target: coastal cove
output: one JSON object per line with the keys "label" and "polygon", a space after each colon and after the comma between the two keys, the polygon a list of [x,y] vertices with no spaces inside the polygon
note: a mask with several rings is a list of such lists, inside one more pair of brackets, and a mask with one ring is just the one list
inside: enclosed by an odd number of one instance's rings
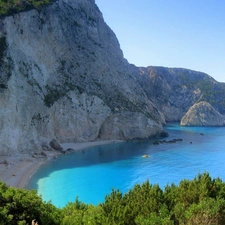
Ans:
{"label": "coastal cove", "polygon": [[[74,201],[77,197],[85,203],[97,204],[104,201],[104,197],[111,192],[112,189],[119,189],[124,193],[133,187],[136,183],[142,183],[148,179],[151,184],[159,184],[162,189],[165,185],[173,183],[177,184],[183,179],[193,179],[198,173],[209,172],[212,178],[219,177],[225,181],[225,166],[224,162],[225,156],[225,127],[181,127],[177,124],[169,124],[165,128],[170,136],[164,140],[171,140],[175,138],[179,138],[183,140],[175,143],[154,145],[153,140],[146,142],[136,142],[114,143],[86,148],[67,155],[63,155],[42,165],[31,178],[27,186],[28,189],[35,189],[42,195],[43,200],[50,201],[58,207],[63,207],[70,201]],[[143,158],[145,154],[149,157]]]}

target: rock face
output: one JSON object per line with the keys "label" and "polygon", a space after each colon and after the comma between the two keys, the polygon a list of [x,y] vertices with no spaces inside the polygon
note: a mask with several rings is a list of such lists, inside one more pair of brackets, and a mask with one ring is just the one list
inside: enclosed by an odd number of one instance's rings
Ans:
{"label": "rock face", "polygon": [[[41,8],[15,14],[11,16],[1,17],[0,22],[0,125],[0,154],[14,154],[18,152],[32,152],[50,149],[49,143],[53,139],[62,142],[79,142],[110,139],[120,139],[124,140],[143,139],[158,135],[165,134],[162,125],[167,121],[180,121],[190,107],[201,101],[209,102],[220,114],[225,114],[225,84],[219,83],[206,74],[185,69],[155,67],[139,68],[129,64],[124,58],[116,36],[106,24],[101,13],[93,0],[57,0],[50,5]],[[218,121],[212,124],[222,124]]]}
{"label": "rock face", "polygon": [[188,110],[188,111],[182,119],[180,124],[183,126],[224,126],[225,124],[225,117],[222,115],[213,107],[208,103],[206,102],[200,102],[195,104]]}
{"label": "rock face", "polygon": [[154,121],[152,119],[148,118],[141,113],[124,112],[122,113],[116,113],[109,117],[107,119],[101,129],[100,134],[101,139],[113,139],[120,139],[124,140],[140,139],[140,137],[143,139],[147,139],[150,137],[157,136],[159,132],[155,132],[158,130],[158,124]]}
{"label": "rock face", "polygon": [[[178,70],[170,68],[158,67],[149,67],[145,68],[139,68],[140,75],[136,77],[140,83],[145,91],[149,99],[151,99],[159,110],[160,110],[165,117],[165,121],[180,121],[180,120],[191,106],[200,98],[201,94],[201,90],[197,87],[192,86],[190,89],[187,85],[187,83],[183,82],[179,79],[179,75],[182,71],[182,69]],[[194,71],[190,71],[190,73],[186,75],[189,76],[191,72],[194,73]]]}
{"label": "rock face", "polygon": [[142,87],[149,99],[155,104],[158,109],[164,116],[166,121],[175,121],[179,122],[189,109],[192,106],[196,103],[201,101],[205,101],[211,104],[216,110],[222,114],[225,114],[225,103],[224,99],[225,93],[225,83],[220,83],[218,82],[208,75],[204,73],[180,68],[175,68],[155,67],[151,66],[143,69],[143,67],[139,68],[139,72],[136,76],[137,81],[141,84]]}
{"label": "rock face", "polygon": [[52,139],[49,144],[51,148],[55,149],[53,150],[61,151],[63,149],[56,139]]}
{"label": "rock face", "polygon": [[162,115],[148,97],[134,75],[138,73],[138,69],[130,65],[124,58],[117,39],[114,33],[105,23],[101,13],[93,0],[58,0],[51,5],[44,7],[40,10],[35,9],[2,18],[0,22],[0,113],[1,117],[0,124],[0,154],[13,154],[20,152],[41,151],[41,146],[45,146],[54,138],[62,142],[71,142],[92,141],[98,139],[136,139],[149,137],[159,134],[163,131],[162,125],[163,119]]}

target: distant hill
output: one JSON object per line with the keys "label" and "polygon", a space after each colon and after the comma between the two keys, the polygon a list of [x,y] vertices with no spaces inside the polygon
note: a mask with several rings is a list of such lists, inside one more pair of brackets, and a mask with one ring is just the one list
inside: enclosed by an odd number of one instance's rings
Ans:
{"label": "distant hill", "polygon": [[218,82],[210,76],[204,73],[182,68],[175,68],[157,67],[151,66],[146,68],[140,67],[138,76],[136,77],[139,82],[145,91],[148,97],[157,107],[161,112],[165,115],[166,121],[180,121],[187,111],[192,106],[196,103],[203,101],[210,103],[220,114],[225,114],[225,83]]}

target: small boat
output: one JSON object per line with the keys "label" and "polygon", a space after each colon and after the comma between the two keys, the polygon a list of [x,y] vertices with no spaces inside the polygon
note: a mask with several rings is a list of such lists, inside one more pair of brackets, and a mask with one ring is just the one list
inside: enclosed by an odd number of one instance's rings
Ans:
{"label": "small boat", "polygon": [[150,157],[146,154],[142,155],[142,158],[146,158]]}

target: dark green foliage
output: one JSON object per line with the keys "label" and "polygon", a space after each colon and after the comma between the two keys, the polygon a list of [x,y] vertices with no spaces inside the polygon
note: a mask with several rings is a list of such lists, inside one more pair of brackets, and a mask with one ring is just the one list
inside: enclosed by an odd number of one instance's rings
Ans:
{"label": "dark green foliage", "polygon": [[98,225],[105,225],[109,224],[105,222],[108,220],[106,219],[105,214],[101,206],[86,205],[81,202],[77,199],[76,199],[75,203],[69,203],[66,207],[62,209],[63,215],[62,224],[65,225],[81,225],[85,224]]}
{"label": "dark green foliage", "polygon": [[4,183],[0,182],[0,224],[8,225],[27,224],[31,224],[32,219],[35,219],[41,224],[45,225],[50,224],[48,225],[60,224],[61,214],[60,210],[58,209],[50,203],[43,202],[41,198],[37,195],[36,191],[28,191],[23,189],[19,189],[7,187]]}
{"label": "dark green foliage", "polygon": [[26,224],[30,225],[32,220],[36,219],[39,225],[43,224],[74,225],[166,225],[225,225],[225,184],[219,179],[212,179],[208,173],[198,175],[194,180],[182,180],[178,186],[173,184],[166,186],[163,191],[158,185],[152,185],[147,181],[141,185],[137,184],[134,188],[124,195],[118,190],[112,190],[111,194],[107,195],[104,202],[96,206],[84,204],[77,199],[74,203],[68,203],[63,209],[58,209],[51,204],[42,201],[35,191],[28,191],[21,189],[11,188],[7,187],[4,183],[0,182],[0,224],[16,224],[21,225]]}
{"label": "dark green foliage", "polygon": [[7,47],[6,41],[6,37],[1,37],[0,40],[0,63],[2,63],[3,58],[5,51]]}
{"label": "dark green foliage", "polygon": [[104,203],[101,205],[105,212],[108,219],[108,224],[125,224],[129,225],[136,224],[135,220],[144,219],[148,219],[150,215],[154,217],[154,216],[159,214],[162,208],[165,208],[165,205],[163,203],[163,193],[161,189],[160,189],[158,185],[150,185],[148,181],[141,185],[136,185],[133,190],[131,190],[123,196],[119,191],[112,191],[111,195],[107,196]]}
{"label": "dark green foliage", "polygon": [[[7,48],[6,37],[1,37],[0,40],[0,66],[3,66],[4,62],[4,55]],[[7,87],[7,83],[6,81],[8,80],[6,76],[4,75],[6,74],[1,73],[0,76],[0,89],[6,89]],[[10,76],[9,74],[8,77]]]}
{"label": "dark green foliage", "polygon": [[[183,180],[179,186],[171,185],[166,187],[164,191],[160,189],[158,185],[151,185],[148,181],[140,185],[135,185],[134,188],[124,195],[118,190],[113,190],[112,193],[105,198],[105,202],[95,207],[91,207],[90,211],[98,215],[98,219],[91,217],[92,219],[90,223],[84,222],[84,216],[89,206],[84,207],[84,210],[80,211],[80,207],[75,206],[79,203],[72,204],[64,208],[64,213],[69,211],[74,213],[67,213],[65,219],[70,222],[64,224],[70,224],[71,221],[75,221],[79,224],[99,224],[118,225],[122,224],[153,225],[171,225],[202,224],[206,225],[209,224],[220,225],[225,224],[225,200],[224,196],[225,184],[219,179],[212,179],[206,172],[205,174],[199,175],[193,180]],[[76,209],[76,214],[71,208]],[[101,220],[101,223],[96,222]]]}
{"label": "dark green foliage", "polygon": [[45,95],[44,100],[45,105],[48,107],[52,106],[54,103],[56,101],[65,95],[65,93],[60,91],[56,89],[54,90],[49,90],[47,94]]}
{"label": "dark green foliage", "polygon": [[[222,193],[225,187],[225,185],[220,179],[216,179],[212,180],[208,173],[204,173],[206,174],[200,175],[192,181],[186,180],[181,181],[179,186],[167,186],[164,193],[165,201],[169,208],[171,217],[174,220],[175,224],[225,224],[225,218],[223,215],[225,211],[225,199]],[[211,211],[209,210],[211,207]]]}
{"label": "dark green foliage", "polygon": [[63,86],[63,88],[53,89],[46,85],[47,93],[44,97],[44,102],[47,107],[51,107],[56,101],[63,97],[71,90],[76,90],[81,94],[84,92],[83,88],[79,86],[76,86],[68,82],[65,82]]}
{"label": "dark green foliage", "polygon": [[56,0],[0,0],[0,16],[5,16],[12,15],[16,13],[21,11],[28,10],[41,7],[42,6],[50,4]]}

